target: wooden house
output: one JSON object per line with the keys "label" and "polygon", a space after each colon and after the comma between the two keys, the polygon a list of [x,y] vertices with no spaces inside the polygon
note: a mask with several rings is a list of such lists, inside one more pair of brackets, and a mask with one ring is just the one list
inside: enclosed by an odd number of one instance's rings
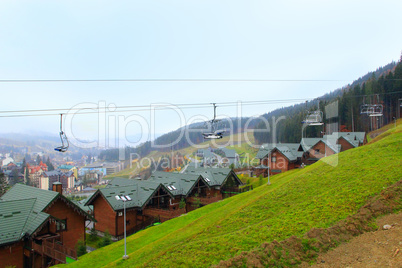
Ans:
{"label": "wooden house", "polygon": [[[225,192],[232,193],[237,190],[241,182],[233,171],[229,169],[205,169],[203,168],[190,170],[185,173],[154,172],[148,180],[143,180],[114,178],[105,188],[97,190],[88,200],[85,204],[87,206],[93,206],[93,215],[97,222],[94,225],[96,230],[102,232],[108,231],[114,237],[119,238],[123,236],[124,232],[124,204],[126,209],[126,221],[127,233],[130,234],[147,227],[155,221],[165,221],[181,215],[198,207],[212,203],[222,199]],[[115,196],[123,194],[128,195],[132,200],[124,202],[116,200]]]}
{"label": "wooden house", "polygon": [[257,154],[256,158],[260,159],[260,165],[255,168],[254,174],[258,176],[258,175],[263,174],[263,176],[267,176],[268,169],[271,174],[276,174],[280,173],[296,168],[300,167],[302,163],[303,151],[300,151],[300,144],[296,143],[279,143],[277,144],[265,144],[262,146]]}
{"label": "wooden house", "polygon": [[61,263],[66,263],[68,259],[77,259],[75,248],[79,240],[85,241],[85,220],[93,219],[76,204],[64,197],[61,193],[62,189],[60,183],[55,183],[53,186],[54,191],[48,191],[20,184],[17,184],[1,197],[0,202],[0,258],[2,266],[23,267],[46,267]]}

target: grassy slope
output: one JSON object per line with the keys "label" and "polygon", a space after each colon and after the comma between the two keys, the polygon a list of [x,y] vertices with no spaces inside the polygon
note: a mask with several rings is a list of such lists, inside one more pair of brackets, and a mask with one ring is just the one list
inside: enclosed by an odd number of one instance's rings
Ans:
{"label": "grassy slope", "polygon": [[[127,248],[130,259],[125,261],[121,260],[123,252],[123,240],[114,244],[86,255],[70,266],[79,267],[124,266],[128,267],[143,266],[207,266],[229,258],[245,250],[250,250],[264,242],[284,239],[292,235],[301,236],[313,227],[328,227],[352,214],[356,213],[359,207],[371,196],[379,192],[385,187],[401,179],[402,139],[402,125],[388,131],[381,141],[351,150],[327,158],[335,163],[337,156],[339,164],[334,167],[321,161],[304,169],[291,171],[271,178],[272,185],[259,187],[254,190],[199,209],[188,214],[140,232],[128,238]],[[392,131],[394,135],[387,135]]]}

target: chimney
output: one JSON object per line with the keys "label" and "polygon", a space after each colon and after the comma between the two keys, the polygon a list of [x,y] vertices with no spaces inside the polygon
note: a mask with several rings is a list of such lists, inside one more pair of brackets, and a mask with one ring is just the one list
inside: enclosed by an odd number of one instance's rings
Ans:
{"label": "chimney", "polygon": [[52,190],[61,194],[62,194],[62,183],[58,182],[54,182],[52,186]]}

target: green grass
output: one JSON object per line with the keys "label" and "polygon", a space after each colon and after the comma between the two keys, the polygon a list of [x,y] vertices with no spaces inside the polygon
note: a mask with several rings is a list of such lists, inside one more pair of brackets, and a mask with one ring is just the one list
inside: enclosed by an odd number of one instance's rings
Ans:
{"label": "green grass", "polygon": [[401,179],[402,139],[402,125],[395,129],[390,129],[388,135],[374,143],[327,157],[326,162],[338,163],[338,166],[331,166],[322,161],[302,169],[295,170],[271,177],[271,186],[263,185],[253,190],[201,208],[182,216],[134,234],[127,239],[127,248],[130,259],[122,261],[123,250],[123,240],[109,246],[85,255],[77,262],[69,265],[73,267],[145,267],[206,267],[232,257],[243,251],[248,251],[264,243],[276,240],[281,241],[293,235],[300,237],[312,228],[327,228],[350,215],[355,214],[368,198],[378,193],[383,189]]}

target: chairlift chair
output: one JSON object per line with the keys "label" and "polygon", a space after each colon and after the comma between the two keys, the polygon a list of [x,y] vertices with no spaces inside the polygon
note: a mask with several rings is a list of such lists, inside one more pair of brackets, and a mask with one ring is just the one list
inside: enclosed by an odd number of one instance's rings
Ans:
{"label": "chairlift chair", "polygon": [[210,124],[209,130],[210,128],[210,132],[205,132],[201,134],[204,136],[204,139],[221,139],[223,136],[224,130],[218,130],[217,127],[217,123],[221,120],[216,120],[216,103],[212,103],[214,108],[214,115],[213,119],[208,122],[209,126]]}
{"label": "chairlift chair", "polygon": [[374,104],[376,105],[372,105],[369,115],[371,117],[378,117],[383,115],[383,105],[381,104]]}
{"label": "chairlift chair", "polygon": [[63,129],[62,124],[63,120],[62,118],[63,114],[61,114],[60,125],[60,133],[59,133],[61,141],[61,146],[55,148],[53,149],[59,152],[65,152],[67,151],[69,147],[69,143],[67,137],[64,132]]}
{"label": "chairlift chair", "polygon": [[308,114],[305,119],[302,123],[306,124],[309,126],[316,126],[323,125],[323,112],[319,110],[314,111],[308,112]]}

